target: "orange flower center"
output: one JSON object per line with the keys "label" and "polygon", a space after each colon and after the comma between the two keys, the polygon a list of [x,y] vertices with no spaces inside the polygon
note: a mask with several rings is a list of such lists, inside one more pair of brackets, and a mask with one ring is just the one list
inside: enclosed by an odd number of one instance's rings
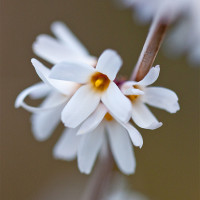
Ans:
{"label": "orange flower center", "polygon": [[[131,101],[132,103],[136,101],[140,95],[127,95],[127,96]],[[140,86],[136,85],[134,86],[133,87],[133,88],[138,89],[139,89],[141,90]]]}
{"label": "orange flower center", "polygon": [[113,117],[108,113],[106,113],[105,118],[107,121],[112,121],[113,119]]}
{"label": "orange flower center", "polygon": [[93,87],[96,91],[101,92],[105,91],[108,88],[110,81],[108,77],[106,75],[99,72],[96,73],[91,76],[91,80],[90,80]]}

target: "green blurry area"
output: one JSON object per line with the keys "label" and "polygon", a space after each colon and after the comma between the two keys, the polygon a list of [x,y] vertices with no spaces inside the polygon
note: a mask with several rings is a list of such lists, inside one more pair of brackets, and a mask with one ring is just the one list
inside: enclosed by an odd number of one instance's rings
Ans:
{"label": "green blurry area", "polygon": [[[80,196],[88,180],[88,176],[82,175],[78,170],[76,161],[72,162],[66,162],[53,159],[52,154],[52,149],[60,135],[63,128],[61,124],[51,138],[45,142],[39,143],[33,137],[31,132],[30,113],[22,109],[14,109],[14,102],[18,93],[27,87],[39,81],[30,61],[31,57],[36,57],[32,51],[31,46],[37,35],[43,33],[50,34],[50,24],[57,19],[66,23],[93,55],[99,56],[104,49],[109,48],[115,49],[122,56],[124,64],[119,74],[129,77],[140,53],[148,31],[148,26],[142,26],[135,23],[129,10],[119,10],[109,0],[69,0],[45,1],[24,0],[20,1],[2,0],[1,6],[1,97],[1,199],[9,200],[48,199],[56,199],[51,193],[56,193],[59,200],[63,190],[56,190],[57,186],[64,182],[67,191],[75,199]],[[154,131],[139,129],[144,139],[144,145],[142,149],[135,149],[137,164],[136,174],[128,177],[132,188],[156,200],[199,200],[199,194],[199,140],[199,90],[199,70],[188,65],[184,57],[174,60],[166,58],[161,51],[154,63],[161,65],[161,74],[155,85],[163,86],[173,90],[179,95],[181,110],[176,114],[170,114],[157,109],[151,109],[157,117],[165,125]],[[41,191],[43,187],[50,197],[41,197],[37,196]],[[48,183],[50,183],[48,191]]]}

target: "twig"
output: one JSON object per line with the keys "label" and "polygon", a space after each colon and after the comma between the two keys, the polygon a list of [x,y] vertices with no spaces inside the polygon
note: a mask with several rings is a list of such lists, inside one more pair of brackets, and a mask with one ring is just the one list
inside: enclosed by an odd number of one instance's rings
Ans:
{"label": "twig", "polygon": [[109,147],[107,155],[103,155],[105,156],[99,158],[99,161],[91,178],[90,179],[86,189],[81,200],[100,200],[102,197],[104,193],[111,178],[113,166],[113,160],[111,152]]}
{"label": "twig", "polygon": [[131,80],[134,80],[139,81],[143,79],[148,72],[152,66],[160,47],[164,37],[167,29],[170,23],[170,20],[167,20],[159,16],[156,16],[153,21],[150,28],[148,35],[137,63],[132,74]]}

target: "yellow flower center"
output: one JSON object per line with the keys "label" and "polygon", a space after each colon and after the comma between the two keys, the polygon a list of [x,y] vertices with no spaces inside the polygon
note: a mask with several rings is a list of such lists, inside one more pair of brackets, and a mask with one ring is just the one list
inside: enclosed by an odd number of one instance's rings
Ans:
{"label": "yellow flower center", "polygon": [[108,88],[110,81],[108,77],[106,75],[99,72],[98,72],[94,74],[93,74],[90,81],[94,89],[99,92],[103,92],[104,91]]}
{"label": "yellow flower center", "polygon": [[113,117],[108,113],[106,113],[105,118],[107,121],[112,121],[113,119]]}
{"label": "yellow flower center", "polygon": [[140,96],[138,95],[130,95],[126,96],[132,101],[130,102],[133,102]]}
{"label": "yellow flower center", "polygon": [[[127,95],[127,96],[131,101],[133,103],[137,100],[140,95]],[[136,86],[133,86],[133,88],[138,89],[142,90],[140,89],[142,88],[138,85],[134,85]]]}

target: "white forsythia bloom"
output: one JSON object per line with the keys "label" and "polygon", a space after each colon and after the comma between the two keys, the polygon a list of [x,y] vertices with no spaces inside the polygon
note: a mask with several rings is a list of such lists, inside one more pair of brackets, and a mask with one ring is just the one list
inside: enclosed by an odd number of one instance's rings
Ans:
{"label": "white forsythia bloom", "polygon": [[200,64],[200,22],[199,24],[200,18],[200,0],[119,0],[123,2],[126,7],[131,7],[134,11],[134,13],[139,20],[143,22],[148,22],[155,17],[159,17],[164,18],[173,22],[177,20],[177,24],[171,32],[166,42],[166,51],[171,55],[178,55],[187,52],[189,56],[190,61],[195,64]]}
{"label": "white forsythia bloom", "polygon": [[105,106],[101,102],[98,107],[81,125],[76,128],[69,128],[61,137],[55,146],[54,151],[54,156],[60,159],[69,160],[73,157],[75,158],[77,153],[78,165],[80,171],[87,174],[91,172],[93,166],[97,156],[100,151],[104,149],[107,138],[110,145],[111,151],[116,162],[119,168],[123,173],[127,174],[131,174],[135,172],[136,163],[133,148],[131,142],[136,146],[142,147],[143,143],[142,137],[138,131],[129,123],[125,123],[121,122],[109,113]]}
{"label": "white forsythia bloom", "polygon": [[[50,70],[38,61],[32,58],[32,62],[34,66],[36,71],[43,82],[34,85],[26,89],[20,93],[16,100],[15,106],[18,107],[22,106],[24,108],[33,113],[31,118],[32,126],[32,130],[34,135],[36,139],[41,141],[47,139],[52,133],[60,121],[61,112],[64,106],[75,91],[79,86],[77,84],[70,82],[66,82],[49,79]],[[45,34],[39,35],[33,45],[33,49],[36,54],[46,60],[54,64],[61,61],[74,61],[86,63],[92,65],[96,65],[96,58],[90,55],[85,47],[81,43],[73,34],[66,25],[60,22],[54,22],[51,27],[52,31],[57,37],[57,39]],[[35,108],[27,105],[24,101],[27,96],[29,96],[33,99],[38,99],[46,97],[42,104],[41,104],[39,108]]]}
{"label": "white forsythia bloom", "polygon": [[177,112],[180,108],[178,102],[178,98],[176,94],[171,90],[166,88],[160,87],[149,87],[149,85],[153,84],[157,79],[159,75],[160,69],[161,68],[157,65],[156,67],[152,67],[148,73],[142,80],[138,82],[134,81],[130,81],[124,82],[121,88],[124,94],[128,96],[132,103],[132,118],[133,120],[139,127],[147,129],[154,129],[159,128],[162,124],[162,123],[158,121],[145,104],[151,105],[151,106],[166,110],[167,111],[171,113],[173,113]]}
{"label": "white forsythia bloom", "polygon": [[[36,139],[40,140],[44,140],[48,138],[52,133],[60,121],[61,112],[71,96],[72,96],[79,86],[80,85],[76,83],[50,79],[49,76],[50,70],[41,63],[35,59],[32,59],[32,63],[35,68],[36,72],[43,82],[34,85],[26,89],[19,94],[17,98],[15,103],[15,107],[22,107],[29,111],[34,113],[31,118],[32,126],[33,133]],[[37,99],[46,97],[45,99],[39,107],[34,107],[27,104],[24,101],[27,96],[29,96],[34,99]]]}
{"label": "white forsythia bloom", "polygon": [[89,65],[83,63],[67,62],[62,62],[55,65],[51,70],[50,77],[56,80],[71,81],[76,82],[82,84],[66,105],[62,112],[61,118],[63,123],[68,127],[75,128],[87,118],[91,113],[95,111],[101,101],[114,116],[120,120],[124,122],[128,122],[130,118],[131,114],[131,104],[128,98],[124,96],[118,87],[114,82],[114,80],[122,64],[122,61],[119,55],[115,51],[107,49],[103,52],[99,58],[97,62],[96,68]]}
{"label": "white forsythia bloom", "polygon": [[61,22],[54,22],[51,27],[51,29],[54,34],[57,38],[57,39],[45,34],[39,35],[36,40],[33,44],[33,50],[35,54],[49,62],[53,64],[56,64],[63,61],[70,61],[86,63],[91,65],[95,65],[96,63],[96,57],[90,55],[88,51],[83,45],[70,30],[66,25]]}

